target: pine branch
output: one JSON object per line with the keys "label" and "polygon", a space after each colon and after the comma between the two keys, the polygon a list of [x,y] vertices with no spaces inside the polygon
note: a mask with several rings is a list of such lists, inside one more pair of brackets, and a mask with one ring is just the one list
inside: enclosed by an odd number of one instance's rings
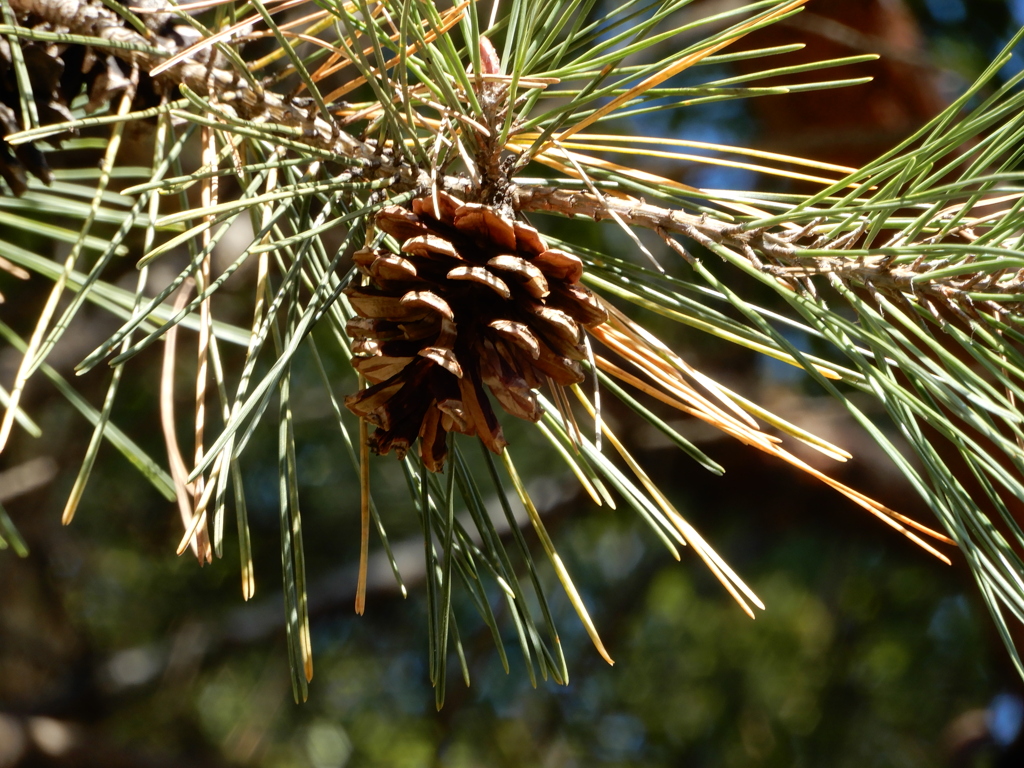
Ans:
{"label": "pine branch", "polygon": [[903,242],[896,246],[868,251],[855,249],[866,228],[829,237],[818,232],[827,228],[820,222],[791,231],[754,228],[650,204],[637,199],[595,195],[589,192],[548,187],[517,185],[511,194],[517,211],[540,212],[604,221],[617,221],[657,232],[681,234],[709,249],[721,244],[746,257],[755,268],[778,278],[792,290],[797,290],[796,280],[813,276],[831,276],[852,287],[862,288],[901,301],[922,299],[934,306],[941,307],[970,322],[982,310],[999,317],[1024,303],[1024,267],[993,269],[989,265],[973,270],[967,268],[951,273],[942,270],[943,265],[926,258],[929,251],[922,250],[920,257],[907,265],[894,264],[894,255],[909,253],[914,246],[929,247],[931,251],[959,249],[968,255],[967,265],[987,251],[1017,258],[1016,252],[971,245],[979,237],[972,230],[977,220],[968,219],[940,236],[923,237],[917,242]]}
{"label": "pine branch", "polygon": [[[502,646],[482,575],[494,577],[515,623],[529,674],[567,680],[565,661],[529,550],[516,526],[511,529],[541,610],[538,619],[482,501],[492,490],[511,522],[510,486],[528,511],[534,507],[507,449],[499,414],[530,420],[596,504],[614,505],[616,496],[637,511],[674,556],[688,543],[748,614],[763,605],[658,488],[601,416],[599,398],[613,395],[712,472],[723,470],[637,399],[655,399],[814,476],[947,562],[918,532],[962,547],[1003,630],[1002,609],[1024,618],[1024,592],[1014,587],[1023,537],[1000,494],[1024,500],[1024,485],[999,462],[1022,469],[1024,358],[1016,344],[1022,282],[1016,124],[1021,101],[1008,84],[964,116],[970,93],[906,143],[860,170],[742,150],[762,162],[715,161],[819,185],[820,193],[798,196],[700,190],[605,158],[614,152],[694,162],[701,158],[648,149],[657,136],[618,148],[585,127],[686,102],[778,93],[785,89],[743,88],[732,79],[676,89],[673,79],[761,27],[796,12],[803,0],[756,3],[664,30],[684,0],[663,3],[639,22],[628,5],[607,10],[512,0],[507,16],[485,30],[471,2],[441,12],[431,3],[331,3],[297,21],[274,15],[299,3],[247,4],[249,19],[220,18],[196,40],[190,17],[161,4],[140,19],[91,0],[3,0],[20,108],[0,110],[9,143],[26,151],[36,139],[86,127],[156,117],[159,138],[152,168],[116,202],[130,212],[106,211],[106,169],[82,210],[45,196],[36,216],[52,211],[86,221],[63,271],[42,257],[12,249],[11,266],[54,279],[52,311],[65,287],[83,292],[58,320],[42,315],[25,354],[3,427],[11,428],[23,385],[88,299],[123,317],[123,326],[81,363],[83,372],[107,359],[118,369],[181,323],[200,330],[195,423],[204,425],[207,394],[218,397],[225,426],[218,435],[196,429],[195,467],[176,472],[185,528],[179,552],[208,534],[219,556],[229,486],[235,494],[246,597],[254,588],[239,455],[277,398],[282,556],[296,697],[303,697],[311,674],[295,440],[289,401],[299,395],[291,364],[302,351],[321,359],[311,332],[318,323],[335,343],[334,353],[368,384],[342,398],[319,366],[350,459],[362,480],[360,573],[366,573],[371,520],[398,575],[369,484],[369,452],[397,454],[423,534],[432,678],[442,699],[450,645],[461,655],[451,588],[459,581]],[[761,428],[763,423],[840,461],[850,456],[706,377],[616,306],[614,297],[800,367],[843,403],[891,456],[935,511],[950,538],[910,520],[801,461]],[[124,62],[130,75],[90,90],[90,110],[121,90],[119,111],[90,118],[70,114],[72,94],[35,93],[16,41],[93,46]],[[547,238],[516,214],[533,212],[616,224],[655,267]],[[213,311],[222,284],[250,258],[258,262],[251,330],[219,327]],[[147,230],[137,294],[103,283],[102,271],[135,225]],[[1003,522],[1007,540],[943,462],[921,425],[933,426],[963,457]],[[924,464],[923,473],[910,464],[847,394],[848,388],[877,396]],[[530,516],[544,549],[596,648],[607,657],[595,626],[538,515]],[[220,275],[210,273],[216,243],[241,215],[250,219],[254,237]],[[692,266],[693,282],[668,275],[632,229],[650,229]],[[746,302],[730,281],[743,274],[776,291],[790,314]],[[144,300],[145,267],[172,251],[182,257],[177,276]],[[273,37],[278,49],[249,66],[231,46],[257,36]],[[461,452],[458,433],[484,445],[484,491]],[[225,373],[216,342],[240,341],[245,350],[240,371]],[[129,112],[131,96],[150,77],[162,104]],[[828,349],[820,358],[808,354],[781,327],[814,337]],[[107,245],[87,231],[101,213],[119,227]],[[197,282],[195,298],[172,310],[165,301],[190,278]],[[728,282],[701,264],[704,250],[729,262]],[[796,75],[841,64],[837,59],[772,71]],[[827,289],[856,313],[856,322],[824,301]],[[202,165],[183,169],[182,151],[192,141]],[[800,91],[861,82],[837,80],[801,84]],[[223,177],[237,180],[238,196],[222,199]],[[102,253],[88,269],[78,261],[86,246]],[[960,345],[978,364],[965,366],[948,345]],[[522,172],[543,166],[546,178],[527,180]],[[472,527],[454,513],[459,504],[469,511]],[[610,444],[629,472],[605,455]],[[200,206],[183,193],[198,184]],[[173,211],[160,201],[182,192]],[[973,158],[959,154],[977,136]],[[75,487],[85,486],[92,453]],[[676,38],[666,58],[657,45]]]}
{"label": "pine branch", "polygon": [[[379,179],[396,175],[401,183],[409,184],[411,180],[419,180],[419,173],[412,168],[393,165],[371,145],[358,140],[341,129],[331,115],[323,115],[306,99],[284,97],[251,82],[236,71],[224,68],[208,51],[196,58],[184,57],[155,77],[157,84],[165,88],[182,84],[201,97],[210,99],[213,109],[247,121],[271,123],[299,130],[301,141],[312,147],[355,161],[363,161]],[[7,0],[19,19],[36,18],[73,35],[93,38],[112,55],[143,71],[153,70],[172,57],[187,52],[188,46],[167,35],[153,35],[146,37],[126,26],[123,19],[98,0]]]}

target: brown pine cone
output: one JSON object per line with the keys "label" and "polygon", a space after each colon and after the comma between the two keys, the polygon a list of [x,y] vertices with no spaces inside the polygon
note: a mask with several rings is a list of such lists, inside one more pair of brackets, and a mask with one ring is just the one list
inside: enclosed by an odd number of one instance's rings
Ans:
{"label": "brown pine cone", "polygon": [[346,294],[357,315],[347,326],[353,341],[354,365],[372,386],[345,399],[349,410],[376,426],[370,447],[382,455],[393,449],[401,457],[419,436],[421,458],[431,471],[440,471],[446,457],[446,434],[450,431],[479,436],[490,450],[500,454],[506,443],[484,387],[484,383],[506,412],[536,422],[542,413],[533,390],[547,382],[565,386],[582,381],[583,329],[606,321],[607,314],[594,295],[580,283],[582,264],[574,255],[548,248],[536,230],[524,223],[507,221],[488,205],[466,203],[440,192],[436,202],[429,196],[412,201],[412,210],[392,205],[377,213],[376,226],[402,242],[400,256],[383,249],[361,250],[353,257],[371,285],[347,288]]}
{"label": "brown pine cone", "polygon": [[[132,68],[129,64],[98,49],[76,43],[60,43],[22,38],[19,44],[25,63],[39,124],[43,126],[72,120],[70,105],[84,91],[89,97],[85,109],[89,114],[106,105],[130,86]],[[1,139],[27,126],[22,110],[22,99],[9,40],[0,36],[0,176],[19,197],[27,191],[29,173],[48,185],[54,179],[46,157],[33,141],[11,147]],[[169,0],[123,0],[121,6],[144,6],[151,9],[168,9],[167,13],[150,13],[140,16],[154,35],[150,41],[173,54],[195,41],[196,32],[170,12],[172,6]],[[57,33],[82,32],[38,17],[42,4],[14,3],[13,11],[18,24],[40,32]],[[143,71],[139,75],[131,109],[138,110],[156,106],[168,84],[155,82]],[[78,11],[79,17],[99,23],[105,19],[107,28],[128,27],[128,23],[98,0],[81,0]],[[47,138],[48,143],[59,144],[64,135]]]}

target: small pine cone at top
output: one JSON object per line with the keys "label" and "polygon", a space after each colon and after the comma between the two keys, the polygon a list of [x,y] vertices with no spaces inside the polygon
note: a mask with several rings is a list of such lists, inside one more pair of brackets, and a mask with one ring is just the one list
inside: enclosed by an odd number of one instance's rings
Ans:
{"label": "small pine cone at top", "polygon": [[569,385],[583,381],[584,329],[605,322],[608,314],[590,290],[581,284],[582,262],[574,255],[548,247],[535,228],[505,219],[487,204],[465,203],[447,193],[412,200],[412,210],[392,205],[377,213],[376,226],[402,243],[399,255],[381,248],[360,250],[353,258],[369,284],[345,290],[356,316],[347,324],[355,355],[353,365],[371,386],[345,399],[349,410],[377,427],[370,439],[374,452],[404,454],[418,437],[420,455],[428,469],[441,471],[446,457],[448,431],[479,436],[488,449],[500,454],[506,442],[484,385],[507,413],[534,422],[543,414],[534,390],[544,384]]}

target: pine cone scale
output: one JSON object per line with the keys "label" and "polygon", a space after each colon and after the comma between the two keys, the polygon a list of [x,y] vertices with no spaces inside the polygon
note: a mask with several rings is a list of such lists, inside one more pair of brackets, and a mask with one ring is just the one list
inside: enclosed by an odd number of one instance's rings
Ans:
{"label": "pine cone scale", "polygon": [[535,299],[543,299],[550,294],[548,283],[541,270],[524,259],[513,255],[499,255],[488,260],[487,265],[495,269],[512,274],[521,280],[523,287],[530,296]]}
{"label": "pine cone scale", "polygon": [[510,320],[495,320],[488,325],[503,337],[530,354],[532,359],[536,360],[540,354],[539,348],[540,344],[537,338],[526,324]]}
{"label": "pine cone scale", "polygon": [[450,280],[462,280],[471,281],[490,288],[502,298],[508,300],[511,296],[511,292],[505,282],[483,267],[458,267],[449,271],[446,277]]}

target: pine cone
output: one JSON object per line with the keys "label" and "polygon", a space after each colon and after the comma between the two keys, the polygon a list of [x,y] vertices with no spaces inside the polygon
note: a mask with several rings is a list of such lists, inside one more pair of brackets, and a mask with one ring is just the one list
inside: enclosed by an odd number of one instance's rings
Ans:
{"label": "pine cone", "polygon": [[377,453],[403,456],[418,436],[422,461],[433,471],[440,471],[446,457],[446,434],[450,431],[479,436],[489,449],[499,454],[506,443],[483,384],[506,412],[536,422],[543,413],[533,390],[545,383],[568,385],[583,381],[583,329],[604,322],[608,316],[593,294],[581,284],[582,262],[573,255],[547,247],[537,231],[524,223],[507,221],[489,206],[461,201],[445,193],[437,193],[437,211],[432,196],[413,200],[412,210],[390,205],[376,215],[376,226],[402,243],[400,256],[383,249],[361,250],[353,257],[371,285],[347,288],[347,297],[358,316],[347,325],[356,355],[353,364],[372,386],[345,399],[349,410],[377,427],[370,444]]}
{"label": "pine cone", "polygon": [[[86,112],[94,112],[107,104],[130,86],[131,65],[92,47],[79,44],[20,39],[20,44],[40,125],[47,125],[72,120],[71,103],[83,90],[88,96]],[[2,138],[21,130],[26,124],[21,112],[22,102],[9,41],[0,36],[0,176],[17,196],[27,192],[29,173],[49,185],[54,177],[43,152],[32,141],[11,148]],[[195,41],[194,31],[170,13],[149,13],[141,16],[153,34],[149,42],[174,53]],[[36,31],[65,33],[79,31],[44,20],[35,15],[39,7],[23,3],[14,7],[17,23]],[[160,94],[168,84],[158,84],[142,71],[133,99],[132,110],[144,109],[160,104]],[[108,15],[108,26],[129,25],[98,0],[82,0],[80,11],[91,19]],[[172,8],[168,0],[126,0],[120,5],[156,8]],[[48,138],[49,143],[59,144],[62,136]]]}

